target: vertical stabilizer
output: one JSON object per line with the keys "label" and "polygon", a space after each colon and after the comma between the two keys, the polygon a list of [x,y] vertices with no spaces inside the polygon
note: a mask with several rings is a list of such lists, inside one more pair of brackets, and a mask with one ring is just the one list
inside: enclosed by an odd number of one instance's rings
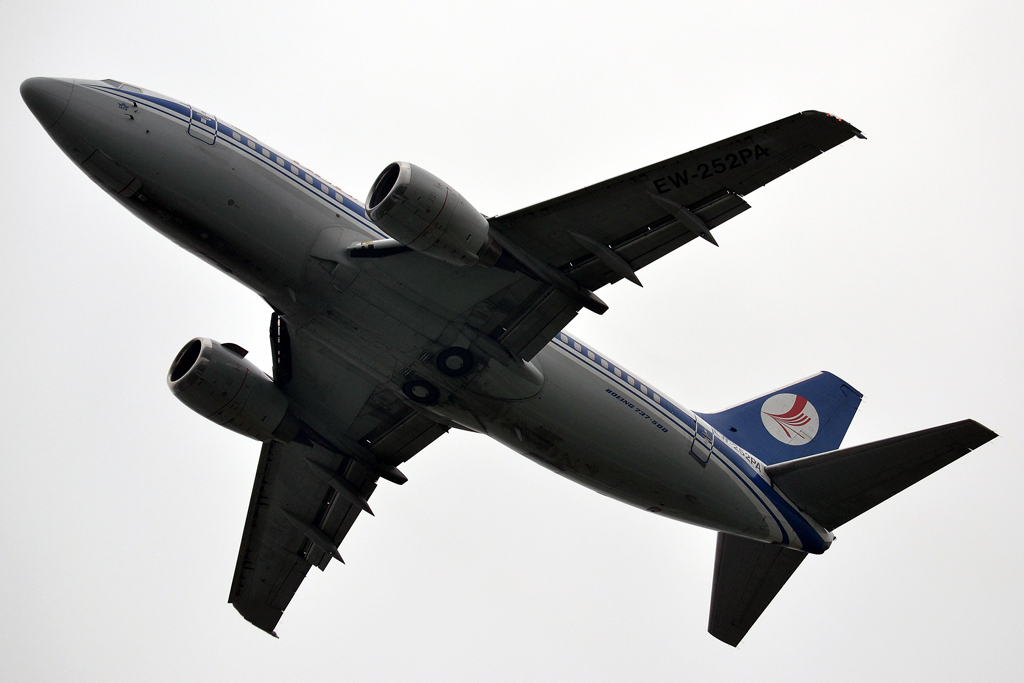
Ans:
{"label": "vertical stabilizer", "polygon": [[769,465],[815,454],[838,449],[860,404],[862,395],[837,376],[826,371],[717,413],[697,413],[723,435]]}

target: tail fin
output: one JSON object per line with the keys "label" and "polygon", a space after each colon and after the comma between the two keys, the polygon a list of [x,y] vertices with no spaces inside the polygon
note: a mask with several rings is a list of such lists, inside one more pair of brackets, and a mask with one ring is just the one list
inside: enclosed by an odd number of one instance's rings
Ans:
{"label": "tail fin", "polygon": [[699,416],[732,441],[770,465],[838,449],[859,406],[862,395],[838,377],[828,372],[821,372],[813,376],[718,413],[698,413]]}
{"label": "tail fin", "polygon": [[826,528],[833,529],[843,524],[996,437],[994,432],[973,420],[954,423],[858,446],[771,465],[766,469],[774,484],[799,507]]}

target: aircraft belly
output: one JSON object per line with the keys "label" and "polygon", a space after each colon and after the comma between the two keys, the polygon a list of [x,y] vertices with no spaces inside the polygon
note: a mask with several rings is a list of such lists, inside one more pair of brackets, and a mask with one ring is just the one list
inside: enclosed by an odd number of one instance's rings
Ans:
{"label": "aircraft belly", "polygon": [[533,360],[545,375],[544,387],[535,398],[512,403],[500,420],[488,424],[488,434],[535,461],[587,487],[631,505],[681,521],[765,540],[781,540],[781,535],[773,529],[755,495],[741,483],[727,465],[714,458],[704,467],[689,452],[693,436],[675,428],[663,428],[614,396],[615,385],[558,350],[552,342]]}

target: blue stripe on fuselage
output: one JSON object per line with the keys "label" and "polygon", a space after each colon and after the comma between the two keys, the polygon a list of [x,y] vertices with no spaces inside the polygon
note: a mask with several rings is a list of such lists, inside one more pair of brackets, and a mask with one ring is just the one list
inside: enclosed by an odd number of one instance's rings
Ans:
{"label": "blue stripe on fuselage", "polygon": [[[774,490],[768,482],[758,475],[749,462],[724,441],[722,435],[716,432],[713,455],[737,474],[739,478],[775,520],[783,535],[783,544],[788,545],[789,541],[786,529],[773,511],[772,506],[779,511],[800,539],[803,551],[822,554],[826,547],[823,539],[800,512],[794,508]],[[644,382],[563,332],[552,341],[568,350],[570,356],[586,366],[598,370],[617,386],[644,402],[650,409],[661,414],[689,435],[693,435],[695,428],[686,424],[684,420],[693,423],[693,418]],[[582,350],[576,350],[574,344],[579,344]],[[594,359],[589,358],[588,353],[594,353]],[[641,387],[647,388],[647,393],[641,392]],[[621,377],[615,374],[616,369],[621,373]],[[608,363],[607,369],[601,362]],[[653,400],[656,394],[658,401]]]}
{"label": "blue stripe on fuselage", "polygon": [[126,99],[134,100],[142,100],[150,104],[154,104],[168,110],[182,115],[181,121],[187,123],[191,115],[191,107],[179,102],[165,98],[116,88],[108,86],[90,85],[84,86],[108,94],[115,94]]}
{"label": "blue stripe on fuselage", "polygon": [[[271,149],[245,133],[217,120],[217,138],[228,144],[238,152],[243,152],[252,160],[261,162],[265,168],[272,169],[281,177],[320,200],[333,209],[343,212],[377,237],[384,238],[389,237],[366,218],[364,207],[339,189],[321,178],[317,174]],[[170,99],[107,86],[91,84],[87,87],[109,95],[131,100],[167,114],[187,127],[191,122],[192,107]],[[288,168],[295,167],[299,173],[291,173],[278,163],[279,158]],[[262,153],[264,149],[271,154],[270,158],[265,157]],[[247,146],[250,141],[256,146],[256,151]],[[236,133],[240,140],[233,138]]]}

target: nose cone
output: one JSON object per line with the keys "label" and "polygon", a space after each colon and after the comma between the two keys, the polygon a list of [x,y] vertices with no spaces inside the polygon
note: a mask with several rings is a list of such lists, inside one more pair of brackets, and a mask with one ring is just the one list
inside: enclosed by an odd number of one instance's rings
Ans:
{"label": "nose cone", "polygon": [[20,91],[22,97],[29,109],[45,129],[52,127],[59,119],[67,107],[73,88],[73,83],[69,80],[37,77],[27,79],[21,84]]}

